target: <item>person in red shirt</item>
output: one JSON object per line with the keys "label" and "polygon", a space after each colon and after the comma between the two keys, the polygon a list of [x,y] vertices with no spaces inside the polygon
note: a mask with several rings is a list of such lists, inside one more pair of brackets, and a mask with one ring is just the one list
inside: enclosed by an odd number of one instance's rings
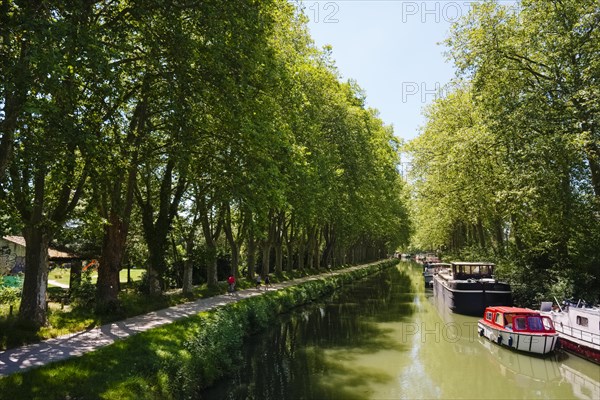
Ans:
{"label": "person in red shirt", "polygon": [[235,291],[235,283],[236,281],[234,275],[230,275],[228,279],[227,280],[229,287],[229,292],[232,293]]}

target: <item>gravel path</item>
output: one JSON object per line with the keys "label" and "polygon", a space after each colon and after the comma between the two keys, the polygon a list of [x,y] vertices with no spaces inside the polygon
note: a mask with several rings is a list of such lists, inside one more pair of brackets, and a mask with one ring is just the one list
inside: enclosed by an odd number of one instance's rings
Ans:
{"label": "gravel path", "polygon": [[69,285],[53,280],[48,279],[48,284],[62,288],[68,289],[69,287]]}

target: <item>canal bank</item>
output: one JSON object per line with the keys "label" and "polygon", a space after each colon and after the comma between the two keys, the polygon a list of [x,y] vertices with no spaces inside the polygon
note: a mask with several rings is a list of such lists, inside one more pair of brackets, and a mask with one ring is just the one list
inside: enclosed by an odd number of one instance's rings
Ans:
{"label": "canal bank", "polygon": [[[0,366],[7,370],[9,365],[20,365],[33,360],[45,360],[50,353],[53,361],[81,355],[84,349],[97,350],[74,359],[70,359],[5,377],[0,379],[0,393],[8,398],[169,398],[192,395],[210,384],[233,366],[246,336],[267,326],[277,315],[334,291],[341,286],[394,265],[394,260],[363,266],[353,267],[278,285],[268,292],[252,290],[238,292],[233,296],[218,296],[211,299],[212,306],[191,303],[161,311],[159,318],[145,316],[147,321],[122,321],[118,324],[72,335],[50,348],[39,348],[29,353],[16,353],[14,348],[11,355],[0,354]],[[140,333],[141,323],[151,329]],[[81,337],[86,339],[73,346]]]}

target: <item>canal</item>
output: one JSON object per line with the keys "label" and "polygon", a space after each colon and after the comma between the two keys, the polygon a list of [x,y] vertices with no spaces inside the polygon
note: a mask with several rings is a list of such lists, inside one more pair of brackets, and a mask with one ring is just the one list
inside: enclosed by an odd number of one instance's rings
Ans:
{"label": "canal", "polygon": [[543,359],[517,353],[497,346],[477,336],[477,318],[452,314],[436,305],[432,293],[424,288],[420,264],[401,263],[396,267],[346,287],[332,297],[284,316],[271,329],[250,338],[241,357],[238,370],[203,393],[202,399],[262,399],[266,400],[293,399],[421,399],[444,398],[501,399],[573,399],[600,399],[600,367],[575,356],[559,353]]}

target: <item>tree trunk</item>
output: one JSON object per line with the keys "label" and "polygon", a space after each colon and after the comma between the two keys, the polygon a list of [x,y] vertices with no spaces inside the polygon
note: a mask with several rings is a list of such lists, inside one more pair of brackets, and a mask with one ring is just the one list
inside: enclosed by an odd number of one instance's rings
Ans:
{"label": "tree trunk", "polygon": [[185,256],[183,264],[182,291],[184,295],[189,296],[193,294],[193,253],[195,248],[196,234],[196,228],[198,223],[199,211],[198,207],[194,207],[193,216],[189,229],[185,235]]}
{"label": "tree trunk", "polygon": [[318,251],[319,246],[318,241],[318,227],[312,227],[308,229],[307,251],[307,255],[308,269],[319,269],[320,255]]}
{"label": "tree trunk", "polygon": [[285,271],[288,272],[292,272],[293,270],[294,259],[293,246],[293,242],[291,241],[287,241],[286,244],[286,251],[287,257],[285,267]]}
{"label": "tree trunk", "polygon": [[31,226],[24,229],[24,236],[26,244],[25,273],[19,316],[21,320],[39,327],[45,325],[47,320],[47,312],[46,297],[48,274],[48,249],[51,238],[49,234],[45,232],[39,227]]}
{"label": "tree trunk", "polygon": [[305,261],[306,253],[305,255],[306,244],[305,246],[306,241],[304,235],[302,235],[299,239],[298,247],[297,252],[298,250],[298,270],[303,271],[304,271],[305,265]]}
{"label": "tree trunk", "polygon": [[70,268],[69,290],[72,291],[80,286],[81,282],[82,266],[80,261],[70,263]]}
{"label": "tree trunk", "polygon": [[218,284],[217,258],[217,249],[215,243],[207,244],[208,249],[207,254],[208,258],[207,271],[207,285],[210,287],[216,287]]}
{"label": "tree trunk", "polygon": [[96,295],[97,301],[97,310],[104,312],[113,312],[119,310],[119,302],[118,298],[119,290],[119,274],[121,267],[126,245],[127,229],[126,225],[116,213],[111,212],[109,219],[109,223],[105,225],[102,252],[98,272],[97,291]]}
{"label": "tree trunk", "polygon": [[228,226],[229,233],[225,232],[230,246],[231,255],[231,259],[230,274],[236,278],[237,281],[240,275],[239,267],[240,261],[240,246],[237,241],[234,237],[231,229],[231,225]]}
{"label": "tree trunk", "polygon": [[307,268],[311,271],[314,267],[314,261],[313,252],[315,247],[313,242],[316,241],[312,233],[309,233],[309,236],[307,242],[306,256],[307,258]]}
{"label": "tree trunk", "polygon": [[275,272],[278,276],[282,276],[283,268],[283,253],[282,244],[280,243],[274,247],[275,253]]}
{"label": "tree trunk", "polygon": [[325,239],[325,247],[323,251],[323,255],[321,261],[322,267],[327,268],[331,268],[332,266],[333,251],[335,243],[335,234],[333,226],[327,223],[323,229],[324,233],[323,235]]}
{"label": "tree trunk", "polygon": [[229,244],[231,251],[231,269],[230,274],[234,276],[237,279],[239,275],[240,245],[238,243],[233,234],[233,230],[231,218],[231,209],[229,203],[226,206],[226,217],[224,223],[224,227],[226,238]]}
{"label": "tree trunk", "polygon": [[43,224],[44,216],[43,210],[45,198],[46,168],[42,165],[35,175],[33,203],[31,212],[21,212],[22,218],[26,220],[23,235],[26,243],[25,272],[19,316],[21,320],[39,327],[45,325],[47,320],[47,312],[46,297],[48,274],[48,249],[52,236],[51,231]]}
{"label": "tree trunk", "polygon": [[283,211],[279,211],[276,215],[272,217],[272,226],[271,230],[272,234],[272,242],[275,253],[275,262],[274,271],[277,276],[282,276],[283,268],[283,244],[285,235],[286,225],[285,221],[286,213]]}
{"label": "tree trunk", "polygon": [[251,280],[253,280],[255,274],[256,260],[256,244],[253,232],[251,228],[248,234],[248,239],[246,255],[247,263],[247,270],[246,277]]}
{"label": "tree trunk", "polygon": [[165,261],[166,235],[164,239],[156,238],[152,238],[152,240],[147,239],[149,255],[149,260],[147,272],[148,293],[152,295],[157,295],[161,294],[164,288],[164,281],[163,274],[166,268]]}
{"label": "tree trunk", "polygon": [[230,273],[237,279],[239,276],[239,270],[240,252],[239,247],[235,241],[236,240],[234,240],[232,245],[230,245],[231,249],[231,268]]}
{"label": "tree trunk", "polygon": [[479,246],[483,249],[485,249],[486,240],[485,239],[485,233],[482,221],[481,219],[478,219],[477,224],[477,230],[479,242]]}
{"label": "tree trunk", "polygon": [[147,245],[149,255],[147,273],[146,272],[148,294],[155,295],[161,294],[164,289],[164,279],[163,275],[166,269],[165,257],[167,245],[169,228],[170,228],[170,220],[160,218],[154,223],[152,219],[152,214],[143,216],[145,220],[144,227],[144,235]]}
{"label": "tree trunk", "polygon": [[340,246],[339,249],[338,259],[340,263],[340,265],[346,265],[347,263],[347,250],[345,246],[344,247]]}
{"label": "tree trunk", "polygon": [[182,287],[182,291],[184,295],[191,295],[193,292],[193,261],[192,256],[194,248],[194,235],[190,234],[186,241],[186,258],[184,262],[184,266]]}
{"label": "tree trunk", "polygon": [[317,269],[319,269],[320,263],[320,233],[317,227],[316,229],[315,227],[313,247],[312,253],[313,261],[313,267]]}
{"label": "tree trunk", "polygon": [[321,266],[324,268],[331,268],[332,266],[332,261],[333,243],[326,243],[326,245],[323,251]]}
{"label": "tree trunk", "polygon": [[210,287],[215,287],[218,285],[217,262],[217,247],[216,240],[218,239],[221,227],[220,223],[216,223],[216,228],[214,221],[211,221],[211,214],[212,216],[211,207],[206,202],[205,197],[199,194],[197,200],[199,203],[200,219],[203,233],[208,251],[207,280],[207,285]]}
{"label": "tree trunk", "polygon": [[297,230],[296,219],[292,213],[290,217],[288,223],[284,225],[283,234],[283,240],[285,244],[286,255],[287,255],[285,266],[285,272],[292,272],[294,263],[294,245],[297,239]]}
{"label": "tree trunk", "polygon": [[[160,185],[158,205],[152,199],[150,185],[146,189],[146,198],[143,197],[141,191],[136,187],[135,194],[139,205],[142,211],[142,226],[149,253],[149,262],[147,274],[148,282],[148,289],[150,294],[160,294],[164,287],[164,275],[166,268],[165,256],[167,247],[169,233],[180,202],[187,185],[186,176],[180,176],[174,188],[173,183],[175,164],[174,159],[168,159]],[[158,207],[158,214],[155,219],[154,206]]]}
{"label": "tree trunk", "polygon": [[269,266],[270,268],[270,255],[271,245],[269,241],[264,241],[261,246],[262,254],[262,259],[261,274],[263,278],[270,273]]}
{"label": "tree trunk", "polygon": [[184,295],[188,296],[193,293],[193,261],[190,259],[186,259],[184,263],[183,279],[182,286],[182,291]]}

